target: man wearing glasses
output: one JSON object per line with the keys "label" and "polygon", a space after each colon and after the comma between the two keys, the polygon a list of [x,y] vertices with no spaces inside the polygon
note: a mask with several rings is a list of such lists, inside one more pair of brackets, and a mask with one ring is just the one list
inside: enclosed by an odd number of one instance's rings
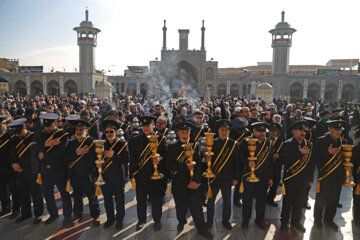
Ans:
{"label": "man wearing glasses", "polygon": [[[128,164],[129,160],[129,154],[126,142],[116,137],[120,125],[117,121],[111,120],[105,120],[102,125],[106,139],[104,146],[104,164],[96,166],[98,167],[102,167],[102,175],[106,184],[101,186],[101,188],[104,198],[104,202],[107,218],[107,220],[102,227],[107,228],[113,225],[116,219],[116,229],[120,230],[123,226],[123,221],[125,214],[124,180],[122,164]],[[116,216],[114,213],[114,206],[113,202],[115,198],[116,206]]]}

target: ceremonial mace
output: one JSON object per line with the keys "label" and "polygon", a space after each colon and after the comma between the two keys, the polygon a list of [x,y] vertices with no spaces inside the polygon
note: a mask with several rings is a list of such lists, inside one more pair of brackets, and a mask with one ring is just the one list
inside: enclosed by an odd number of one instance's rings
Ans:
{"label": "ceremonial mace", "polygon": [[[257,159],[257,157],[255,157],[256,145],[258,139],[254,138],[250,138],[246,140],[248,144],[248,148],[250,157],[248,159],[249,161],[253,161],[255,164],[255,162]],[[255,173],[255,168],[253,167],[251,167],[251,170],[250,175],[246,180],[253,183],[259,182],[259,178],[256,177],[254,171]]]}
{"label": "ceremonial mace", "polygon": [[[214,139],[215,133],[205,133],[206,143],[207,153],[206,151],[205,155],[210,157],[214,155],[213,151],[212,153],[211,151],[214,143]],[[210,167],[211,167],[211,159],[209,160],[207,160],[207,168],[206,172],[204,172],[202,176],[208,178],[214,178],[215,176],[215,175],[212,171]]]}
{"label": "ceremonial mace", "polygon": [[105,184],[105,181],[103,180],[102,173],[102,164],[103,166],[104,160],[103,161],[104,146],[105,140],[94,140],[95,147],[95,151],[97,154],[98,160],[97,160],[94,162],[98,165],[100,164],[101,166],[99,167],[98,167],[98,171],[99,175],[95,184],[99,186]]}
{"label": "ceremonial mace", "polygon": [[[192,149],[193,143],[185,143],[187,144],[182,144],[182,146],[184,149],[184,154],[187,158],[186,164],[188,167],[193,166],[197,163],[196,162],[192,160],[194,159],[193,158],[194,150]],[[193,178],[194,172],[195,171],[191,170],[190,171],[191,180]]]}
{"label": "ceremonial mace", "polygon": [[[344,144],[346,145],[342,145],[343,151],[343,155],[345,159],[345,161],[343,165],[346,167],[353,167],[353,164],[350,162],[352,154],[352,150],[354,146],[355,145]],[[349,179],[350,173],[347,169],[346,172],[346,179],[344,183],[342,184],[345,186],[351,187],[357,185],[354,182]]]}
{"label": "ceremonial mace", "polygon": [[[149,135],[148,137],[149,141],[150,149],[151,147],[151,152],[152,152],[150,157],[153,159],[157,158],[160,156],[157,152],[158,146],[158,139],[159,135]],[[153,164],[154,170],[154,172],[152,176],[150,176],[150,179],[154,180],[158,180],[164,177],[164,175],[163,174],[158,172],[158,168],[157,164]]]}

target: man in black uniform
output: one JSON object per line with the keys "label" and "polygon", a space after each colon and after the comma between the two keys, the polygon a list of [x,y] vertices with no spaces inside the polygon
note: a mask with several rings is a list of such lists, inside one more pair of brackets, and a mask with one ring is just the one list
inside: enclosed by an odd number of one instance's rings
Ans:
{"label": "man in black uniform", "polygon": [[[200,162],[201,160],[199,154],[199,147],[194,148],[193,161],[196,163],[195,166],[187,166],[187,159],[184,153],[184,149],[182,145],[188,142],[192,124],[188,122],[180,122],[176,127],[179,138],[179,140],[175,143],[168,146],[167,165],[172,178],[172,192],[174,196],[177,218],[179,222],[177,228],[178,232],[182,231],[186,222],[186,217],[187,211],[189,208],[194,221],[195,225],[199,233],[208,239],[212,238],[212,236],[205,227],[204,217],[200,199],[201,192],[199,186],[201,181],[202,169]],[[192,178],[190,174],[191,169],[194,174]]]}
{"label": "man in black uniform", "polygon": [[[142,133],[134,137],[130,142],[129,150],[130,152],[130,178],[133,183],[136,183],[136,188],[137,210],[138,222],[136,226],[136,230],[140,230],[146,222],[146,204],[147,196],[150,196],[152,204],[152,216],[155,223],[154,226],[154,230],[157,231],[161,229],[162,201],[166,188],[167,176],[165,156],[167,148],[164,136],[159,135],[157,153],[161,156],[158,158],[151,159],[151,148],[150,148],[148,136],[154,134],[153,130],[154,126],[154,118],[150,116],[143,116],[140,121],[142,128]],[[154,172],[154,165],[158,165],[158,171],[164,175],[163,178],[156,180],[150,179]]]}
{"label": "man in black uniform", "polygon": [[269,128],[269,136],[272,144],[273,152],[273,183],[269,190],[267,197],[267,204],[271,205],[272,206],[277,208],[278,204],[274,202],[276,195],[277,188],[281,178],[282,163],[279,158],[279,154],[281,153],[285,139],[284,135],[282,132],[282,127],[280,124],[276,123],[272,123]]}
{"label": "man in black uniform", "polygon": [[[234,140],[240,145],[245,138],[250,136],[252,134],[247,128],[247,127],[249,123],[247,119],[243,117],[236,117],[231,121],[232,126],[229,137]],[[243,206],[242,205],[240,201],[242,198],[242,193],[239,192],[240,184],[240,180],[236,186],[235,186],[234,190],[233,201],[235,206],[239,207]]]}
{"label": "man in black uniform", "polygon": [[100,132],[98,120],[94,118],[90,118],[90,113],[86,110],[82,110],[80,113],[80,118],[83,120],[88,122],[89,124],[89,126],[87,130],[90,137],[91,136],[94,140],[99,139],[99,134]]}
{"label": "man in black uniform", "polygon": [[[268,188],[272,186],[273,182],[273,153],[270,141],[266,136],[266,129],[269,124],[262,122],[254,122],[251,126],[253,130],[253,136],[248,138],[257,138],[255,156],[257,158],[256,163],[248,160],[249,154],[247,141],[243,141],[240,147],[241,158],[243,163],[242,180],[244,188],[243,201],[243,210],[242,214],[243,216],[242,229],[248,229],[249,221],[251,217],[252,207],[252,202],[255,197],[256,201],[256,217],[255,222],[261,229],[265,230],[267,229],[267,225],[264,219],[267,194]],[[257,182],[248,182],[247,178],[250,174],[250,168],[254,168],[256,177],[260,180]]]}
{"label": "man in black uniform", "polygon": [[97,173],[95,162],[97,159],[94,146],[94,139],[88,135],[88,129],[90,125],[87,121],[81,120],[76,121],[75,134],[75,138],[69,141],[66,151],[65,159],[69,166],[69,171],[71,183],[73,188],[74,204],[73,210],[74,214],[74,221],[82,222],[83,204],[83,194],[86,194],[89,202],[90,214],[93,219],[93,226],[100,226],[99,214],[100,216],[100,211],[98,199],[95,195],[95,183],[94,183]]}
{"label": "man in black uniform", "polygon": [[353,188],[353,219],[355,224],[359,227],[360,227],[360,144],[357,145],[352,156],[353,169],[352,173],[354,178],[355,185],[356,184]]}
{"label": "man in black uniform", "polygon": [[14,135],[11,140],[11,149],[12,155],[10,161],[15,172],[18,196],[20,200],[21,210],[21,216],[15,220],[18,223],[22,222],[32,216],[31,207],[31,198],[33,202],[35,219],[33,223],[38,224],[41,222],[44,208],[40,185],[36,183],[36,178],[39,171],[39,163],[36,154],[33,139],[33,133],[28,131],[25,125],[27,120],[24,118],[20,118],[8,124],[8,127],[12,127],[14,130]]}
{"label": "man in black uniform", "polygon": [[[1,158],[0,163],[0,198],[2,209],[0,216],[4,216],[12,211],[11,219],[16,218],[19,213],[20,209],[20,205],[19,198],[17,197],[15,177],[13,170],[10,163],[10,148],[11,150],[10,141],[10,136],[9,131],[6,125],[8,116],[6,115],[0,115],[0,154]],[[12,198],[12,205],[11,207],[10,193]]]}
{"label": "man in black uniform", "polygon": [[299,121],[290,126],[293,137],[286,141],[285,141],[282,152],[280,154],[281,161],[284,162],[284,169],[282,193],[284,195],[281,216],[281,231],[287,232],[289,228],[288,225],[291,211],[291,226],[304,233],[306,230],[300,222],[303,203],[302,199],[306,193],[307,186],[311,186],[313,179],[313,173],[314,165],[311,157],[312,155],[312,144],[305,139],[307,121]]}
{"label": "man in black uniform", "polygon": [[[116,229],[121,229],[123,225],[123,221],[125,214],[125,207],[124,184],[123,164],[128,164],[129,160],[129,153],[127,143],[115,137],[121,125],[117,121],[111,120],[105,120],[102,125],[106,139],[104,146],[104,159],[105,163],[101,166],[97,166],[102,168],[102,173],[105,183],[101,188],[104,198],[104,202],[107,218],[107,220],[104,224],[104,228],[108,228],[116,221]],[[116,219],[114,212],[114,203],[113,205],[114,198],[116,203]]]}
{"label": "man in black uniform", "polygon": [[[306,140],[311,143],[312,143],[313,146],[312,146],[314,149],[314,145],[316,140],[316,127],[315,127],[317,122],[316,120],[309,117],[304,117],[304,120],[307,122],[306,127],[306,133],[305,140]],[[309,210],[311,209],[311,205],[308,202],[309,190],[310,192],[311,186],[307,186],[305,195],[304,196],[304,201],[303,208],[305,208]]]}
{"label": "man in black uniform", "polygon": [[57,121],[59,117],[56,113],[48,113],[40,116],[40,119],[43,119],[44,129],[41,134],[41,140],[38,147],[38,156],[40,160],[41,166],[42,189],[50,216],[45,222],[45,224],[51,224],[59,217],[54,195],[54,186],[56,185],[60,193],[62,201],[64,219],[63,222],[63,226],[69,226],[71,223],[72,205],[70,196],[66,189],[66,185],[68,178],[68,167],[64,158],[68,141],[69,134],[64,130],[57,127]]}
{"label": "man in black uniform", "polygon": [[221,191],[223,202],[223,206],[222,223],[224,227],[230,230],[232,227],[231,223],[229,222],[231,214],[231,187],[236,185],[238,183],[238,179],[240,175],[240,164],[238,152],[239,151],[237,142],[230,138],[229,138],[231,123],[227,120],[222,119],[217,121],[216,126],[220,137],[214,140],[214,144],[212,150],[214,154],[213,156],[206,155],[206,161],[211,161],[211,170],[216,176],[209,181],[209,183],[213,193],[212,196],[208,196],[207,211],[207,220],[206,225],[209,229],[213,224],[214,212],[214,206],[217,194]]}
{"label": "man in black uniform", "polygon": [[[319,171],[318,182],[316,193],[314,215],[314,226],[320,228],[322,225],[322,220],[324,217],[324,224],[336,231],[338,231],[338,227],[333,220],[336,213],[336,209],[341,191],[342,184],[344,180],[344,167],[342,164],[342,146],[346,142],[340,137],[343,129],[343,121],[336,120],[334,121],[329,121],[329,133],[327,133],[317,139],[314,150],[314,157],[316,165]],[[323,213],[325,207],[325,213]]]}

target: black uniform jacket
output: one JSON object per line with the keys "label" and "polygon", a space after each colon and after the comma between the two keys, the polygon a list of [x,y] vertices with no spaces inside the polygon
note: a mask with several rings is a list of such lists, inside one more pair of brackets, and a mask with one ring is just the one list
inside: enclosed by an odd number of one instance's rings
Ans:
{"label": "black uniform jacket", "polygon": [[[130,157],[130,178],[135,177],[136,181],[150,181],[150,177],[154,171],[153,163],[151,157],[150,158],[151,153],[151,149],[149,145],[149,141],[147,136],[143,133],[137,135],[131,140],[129,145]],[[166,154],[167,150],[166,139],[161,135],[159,135],[158,140],[159,145],[156,153],[160,154],[160,162],[158,166],[158,171],[162,173],[167,177],[168,173],[166,167]]]}
{"label": "black uniform jacket", "polygon": [[[273,152],[271,144],[269,138],[265,137],[265,140],[260,144],[258,141],[256,144],[255,157],[257,157],[255,171],[255,175],[262,181],[268,181],[269,179],[273,179]],[[242,176],[245,180],[249,176],[250,170],[248,157],[250,157],[248,149],[248,144],[245,139],[240,145],[241,160],[243,167]],[[251,139],[256,137],[252,136]]]}
{"label": "black uniform jacket", "polygon": [[[88,181],[93,182],[97,174],[97,170],[95,162],[97,160],[97,156],[95,150],[95,146],[93,142],[95,140],[89,136],[80,142],[76,138],[69,141],[66,151],[65,159],[69,167],[69,171],[71,180],[79,183],[83,182],[87,183]],[[76,150],[85,146],[90,147],[89,152],[85,154],[80,156],[76,154]]]}
{"label": "black uniform jacket", "polygon": [[117,137],[111,145],[107,139],[104,145],[104,149],[105,151],[112,150],[114,151],[113,157],[104,159],[105,163],[103,165],[102,175],[103,175],[105,182],[113,182],[115,183],[124,181],[123,167],[121,166],[124,164],[128,164],[129,162],[129,153],[128,149],[127,142],[120,141]]}
{"label": "black uniform jacket", "polygon": [[31,178],[35,176],[39,171],[39,162],[36,156],[36,144],[33,140],[34,134],[33,132],[28,132],[24,137],[20,138],[14,135],[11,139],[11,149],[10,164],[18,163],[23,170],[24,176]]}
{"label": "black uniform jacket", "polygon": [[[284,165],[284,169],[283,180],[291,182],[292,181],[300,181],[306,184],[313,182],[314,164],[312,157],[312,146],[311,142],[305,140],[304,139],[300,145],[297,140],[293,137],[284,142],[280,155],[280,159]],[[310,150],[308,154],[303,155],[299,150],[299,146],[303,147],[306,145]]]}
{"label": "black uniform jacket", "polygon": [[212,149],[213,155],[211,160],[212,164],[211,165],[211,169],[216,176],[216,177],[209,182],[216,185],[218,184],[227,183],[231,184],[231,180],[238,180],[240,176],[241,168],[241,162],[239,156],[239,147],[237,142],[230,138],[223,140],[216,138]]}
{"label": "black uniform jacket", "polygon": [[[39,146],[38,145],[39,152],[42,152],[44,156],[40,162],[43,169],[46,165],[50,165],[53,173],[56,177],[63,178],[67,177],[67,170],[68,172],[67,162],[65,161],[66,147],[67,147],[69,134],[65,130],[61,129],[56,129],[53,133],[49,134],[45,131],[41,131],[41,138]],[[52,147],[45,147],[46,142],[55,139],[60,139],[60,144]]]}
{"label": "black uniform jacket", "polygon": [[[184,153],[184,148],[182,147],[183,143],[179,140],[177,142],[168,146],[167,162],[167,166],[172,180],[172,191],[174,195],[181,196],[186,196],[186,194],[190,189],[187,188],[187,185],[191,182],[190,172],[186,163],[187,159]],[[194,149],[193,160],[196,163],[194,167],[194,173],[192,181],[199,183],[201,182],[201,178],[203,169],[202,168],[201,159],[199,153],[199,148],[198,146]]]}
{"label": "black uniform jacket", "polygon": [[332,147],[340,147],[341,145],[346,143],[346,140],[340,138],[335,140],[331,137],[330,133],[327,133],[317,139],[314,150],[314,155],[315,163],[319,171],[319,179],[326,174],[328,175],[323,179],[327,179],[341,182],[344,180],[344,168],[342,162],[342,150],[335,156],[330,154],[328,151],[329,146],[332,144]]}

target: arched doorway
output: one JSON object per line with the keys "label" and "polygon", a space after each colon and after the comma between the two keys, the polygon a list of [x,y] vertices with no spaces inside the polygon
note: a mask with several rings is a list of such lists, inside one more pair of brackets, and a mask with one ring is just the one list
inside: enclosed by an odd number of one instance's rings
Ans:
{"label": "arched doorway", "polygon": [[32,96],[34,96],[39,94],[43,92],[43,86],[41,82],[37,80],[36,80],[32,82],[30,86],[30,92]]}
{"label": "arched doorway", "polygon": [[136,89],[137,88],[136,83],[129,83],[127,89],[126,94],[132,96],[130,95],[135,95],[137,94]]}
{"label": "arched doorway", "polygon": [[18,92],[20,96],[25,96],[27,93],[27,88],[25,82],[21,80],[19,80],[15,82],[15,91],[17,94]]}
{"label": "arched doorway", "polygon": [[239,95],[239,85],[237,84],[232,84],[230,88],[230,95],[233,97],[238,97]]}
{"label": "arched doorway", "polygon": [[149,85],[146,83],[142,83],[140,86],[140,93],[142,96],[146,96],[148,92],[149,88]]}
{"label": "arched doorway", "polygon": [[311,83],[308,88],[307,95],[307,97],[313,100],[314,101],[318,100],[320,98],[320,94],[321,88],[319,84],[315,83]]}
{"label": "arched doorway", "polygon": [[343,87],[342,92],[341,98],[345,100],[352,100],[354,97],[354,86],[351,84],[347,84]]}
{"label": "arched doorway", "polygon": [[9,92],[10,88],[9,82],[4,78],[0,76],[0,92],[3,93]]}
{"label": "arched doorway", "polygon": [[208,84],[207,87],[209,90],[210,96],[213,96],[214,94],[214,88],[212,84]]}
{"label": "arched doorway", "polygon": [[180,61],[177,66],[177,74],[173,75],[170,82],[170,88],[173,95],[176,96],[179,94],[181,88],[184,87],[187,95],[193,96],[197,96],[198,95],[197,88],[198,82],[197,71],[195,67],[191,64],[185,61]]}
{"label": "arched doorway", "polygon": [[71,80],[66,81],[64,85],[64,91],[67,96],[76,95],[77,93],[77,86],[76,82],[70,79]]}
{"label": "arched doorway", "polygon": [[302,84],[298,83],[300,82],[296,82],[292,84],[290,88],[290,96],[292,101],[296,101],[303,98],[303,88]]}
{"label": "arched doorway", "polygon": [[47,87],[47,91],[48,95],[54,95],[59,96],[60,94],[60,88],[59,83],[54,80],[52,80],[48,82]]}
{"label": "arched doorway", "polygon": [[325,91],[324,98],[327,100],[333,100],[337,99],[337,90],[338,90],[336,85],[334,84],[330,84],[325,87]]}
{"label": "arched doorway", "polygon": [[217,94],[219,97],[222,96],[226,96],[226,85],[224,84],[220,84],[219,86],[218,84]]}
{"label": "arched doorway", "polygon": [[209,81],[213,80],[213,69],[211,68],[207,68],[206,73],[206,80]]}

